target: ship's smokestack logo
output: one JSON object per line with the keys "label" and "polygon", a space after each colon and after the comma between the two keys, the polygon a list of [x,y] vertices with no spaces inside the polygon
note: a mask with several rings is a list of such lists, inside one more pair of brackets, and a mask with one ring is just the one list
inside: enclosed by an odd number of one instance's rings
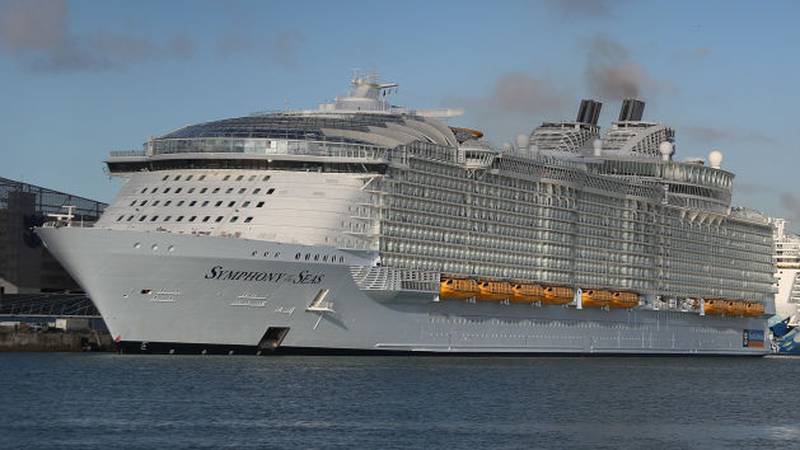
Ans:
{"label": "ship's smokestack logo", "polygon": [[214,266],[203,276],[207,280],[232,281],[254,282],[300,284],[320,284],[324,279],[325,273],[315,273],[308,271],[304,271],[294,274],[283,272],[270,272],[250,271],[232,270],[226,269],[222,266]]}

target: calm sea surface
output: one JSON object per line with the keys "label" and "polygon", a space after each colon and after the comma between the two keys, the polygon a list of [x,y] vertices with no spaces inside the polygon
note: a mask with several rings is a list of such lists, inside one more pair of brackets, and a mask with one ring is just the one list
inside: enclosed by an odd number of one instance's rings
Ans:
{"label": "calm sea surface", "polygon": [[800,359],[771,357],[760,359],[706,358],[519,358],[339,357],[146,356],[103,354],[20,354],[0,354],[0,448],[403,448],[800,448],[800,417],[796,411],[800,369]]}

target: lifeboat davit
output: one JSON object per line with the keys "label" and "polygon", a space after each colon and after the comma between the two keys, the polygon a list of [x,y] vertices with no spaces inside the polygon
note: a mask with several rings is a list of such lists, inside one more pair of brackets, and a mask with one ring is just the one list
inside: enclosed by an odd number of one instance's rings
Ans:
{"label": "lifeboat davit", "polygon": [[721,299],[706,299],[704,302],[704,310],[705,314],[718,315],[726,314],[727,312],[726,301]]}
{"label": "lifeboat davit", "polygon": [[511,300],[516,303],[531,303],[544,301],[544,289],[541,285],[535,284],[514,284],[512,287],[513,296]]}
{"label": "lifeboat davit", "polygon": [[512,299],[514,295],[511,283],[504,281],[482,281],[477,283],[478,293],[476,299],[483,301],[500,301]]}
{"label": "lifeboat davit", "polygon": [[757,317],[763,315],[765,309],[763,304],[754,302],[747,302],[745,305],[745,310],[744,315],[751,317]]}
{"label": "lifeboat davit", "polygon": [[582,292],[581,299],[582,307],[599,308],[609,306],[612,300],[612,293],[608,291],[588,289]]}
{"label": "lifeboat davit", "polygon": [[638,294],[631,292],[613,292],[611,300],[609,305],[611,308],[615,308],[628,309],[633,308],[639,305],[639,298]]}
{"label": "lifeboat davit", "polygon": [[574,292],[572,288],[561,286],[547,286],[543,288],[543,298],[542,303],[546,304],[563,305],[572,302],[574,297]]}
{"label": "lifeboat davit", "polygon": [[476,297],[478,294],[478,285],[476,281],[471,279],[464,279],[448,278],[441,280],[440,285],[439,297],[442,299],[467,299]]}

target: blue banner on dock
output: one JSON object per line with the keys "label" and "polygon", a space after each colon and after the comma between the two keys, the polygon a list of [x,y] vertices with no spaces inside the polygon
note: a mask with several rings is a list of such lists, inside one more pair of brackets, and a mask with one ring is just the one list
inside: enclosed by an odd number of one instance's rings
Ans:
{"label": "blue banner on dock", "polygon": [[764,330],[752,330],[745,329],[743,332],[743,347],[756,348],[764,348]]}

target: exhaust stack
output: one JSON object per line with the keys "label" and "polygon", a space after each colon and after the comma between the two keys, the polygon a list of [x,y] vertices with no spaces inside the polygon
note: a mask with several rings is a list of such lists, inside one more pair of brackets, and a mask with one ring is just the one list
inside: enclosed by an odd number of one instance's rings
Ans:
{"label": "exhaust stack", "polygon": [[576,120],[576,122],[590,124],[595,126],[597,125],[602,106],[603,103],[588,99],[585,99],[581,101]]}
{"label": "exhaust stack", "polygon": [[628,98],[623,100],[618,121],[622,122],[627,121],[641,121],[644,112],[645,102],[637,99]]}

